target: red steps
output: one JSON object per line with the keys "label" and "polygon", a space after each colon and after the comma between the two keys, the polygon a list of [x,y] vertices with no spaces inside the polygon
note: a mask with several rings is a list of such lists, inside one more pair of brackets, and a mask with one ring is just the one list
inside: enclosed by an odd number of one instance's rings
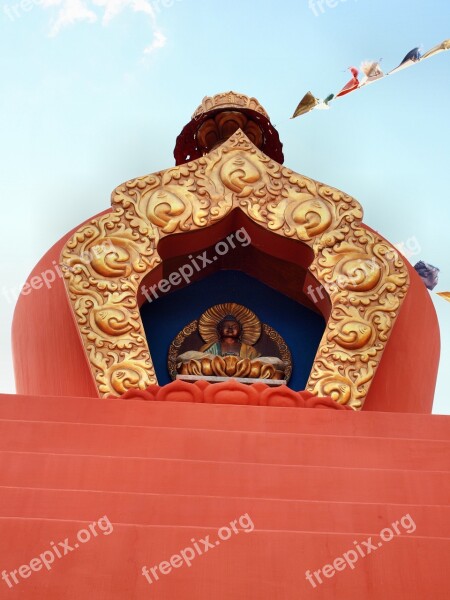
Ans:
{"label": "red steps", "polygon": [[[97,424],[8,420],[0,419],[0,451],[5,450],[25,452],[127,457],[205,460],[223,462],[251,462],[266,464],[417,470],[426,469],[432,464],[435,471],[450,469],[450,441],[379,437],[368,437],[332,434],[323,435],[319,433],[276,433],[164,427]],[[380,454],[380,443],[385,447]]]}
{"label": "red steps", "polygon": [[448,416],[414,414],[410,413],[355,412],[318,409],[243,406],[169,402],[148,402],[140,400],[101,399],[69,397],[5,395],[0,393],[0,418],[5,419],[109,424],[163,427],[214,429],[238,431],[257,431],[283,433],[319,433],[325,435],[351,435],[375,437],[392,437],[449,441],[450,437],[450,420]]}
{"label": "red steps", "polygon": [[[47,571],[35,573],[10,590],[0,579],[0,598],[95,598],[109,600],[154,597],[164,599],[252,599],[345,598],[361,592],[366,599],[445,598],[450,579],[445,560],[450,548],[450,419],[445,417],[266,407],[67,398],[0,396],[0,531],[3,539],[1,567],[12,571],[49,548],[49,542],[75,538],[77,531],[106,514],[114,525],[114,533],[91,540]],[[242,532],[212,551],[149,586],[140,573],[141,567],[158,564],[202,536],[217,536],[217,530],[246,512],[250,515],[256,531]],[[305,570],[320,568],[370,536],[379,541],[378,533],[409,513],[417,530],[397,536],[377,552],[360,560],[355,570],[346,569],[314,589],[305,579]]]}
{"label": "red steps", "polygon": [[[343,600],[353,596],[367,600],[394,600],[412,598],[416,600],[447,600],[449,576],[446,566],[449,547],[448,540],[404,535],[395,538],[356,563],[353,571],[348,568],[314,588],[306,581],[305,571],[321,568],[354,547],[353,540],[361,542],[368,536],[267,531],[242,532],[204,554],[195,558],[190,567],[184,565],[149,585],[141,573],[141,567],[158,565],[191,544],[191,539],[199,540],[207,535],[216,541],[217,533],[214,529],[114,525],[114,531],[108,536],[95,538],[55,562],[49,572],[45,570],[33,574],[11,590],[2,582],[1,598],[78,600],[82,598],[116,600],[129,600],[155,598],[159,600],[194,600],[210,598],[221,600],[269,600],[330,599]],[[76,533],[85,523],[57,521],[9,520],[2,528],[2,543],[11,549],[1,564],[8,571],[26,563],[47,549],[51,540],[76,539]]]}
{"label": "red steps", "polygon": [[87,522],[100,516],[99,509],[114,523],[177,527],[195,527],[219,528],[229,520],[242,514],[243,508],[250,514],[259,531],[303,531],[329,533],[378,534],[381,529],[410,512],[422,537],[450,537],[450,507],[446,505],[420,505],[318,501],[216,496],[178,495],[147,493],[67,490],[43,488],[2,487],[1,494],[0,518],[15,517],[27,519],[54,519]]}
{"label": "red steps", "polygon": [[2,452],[0,456],[0,486],[47,487],[58,489],[76,489],[169,494],[208,495],[334,501],[428,504],[448,505],[450,499],[450,477],[447,471],[429,471],[365,469],[247,463],[239,463],[175,459],[165,459],[93,456],[66,454],[53,454]]}

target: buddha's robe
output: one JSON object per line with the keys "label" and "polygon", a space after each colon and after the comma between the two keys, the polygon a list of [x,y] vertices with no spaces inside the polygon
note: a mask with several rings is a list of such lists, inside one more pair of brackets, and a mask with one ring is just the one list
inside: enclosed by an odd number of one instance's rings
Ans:
{"label": "buddha's robe", "polygon": [[[252,360],[261,356],[252,346],[242,343],[239,354],[240,358],[248,358]],[[216,342],[208,347],[208,345],[204,346],[199,351],[206,354],[222,355],[221,344],[220,342]]]}

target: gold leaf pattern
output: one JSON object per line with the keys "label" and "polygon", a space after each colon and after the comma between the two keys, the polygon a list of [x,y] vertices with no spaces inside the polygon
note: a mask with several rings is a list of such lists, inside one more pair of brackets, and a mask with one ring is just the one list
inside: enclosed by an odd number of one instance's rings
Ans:
{"label": "gold leaf pattern", "polygon": [[197,160],[160,172],[131,180],[117,187],[112,193],[112,211],[82,226],[65,245],[61,257],[67,291],[99,392],[103,395],[118,395],[133,387],[141,389],[152,383],[157,383],[137,304],[137,295],[142,279],[161,262],[157,249],[158,243],[163,237],[207,227],[221,220],[234,209],[242,210],[249,218],[276,235],[296,240],[311,247],[315,257],[309,269],[332,300],[332,311],[315,359],[307,386],[308,390],[320,395],[330,395],[340,403],[361,409],[409,285],[408,270],[395,248],[375,233],[362,226],[362,208],[354,198],[336,189],[298,174],[272,160],[255,147],[242,131],[238,131],[223,144]]}

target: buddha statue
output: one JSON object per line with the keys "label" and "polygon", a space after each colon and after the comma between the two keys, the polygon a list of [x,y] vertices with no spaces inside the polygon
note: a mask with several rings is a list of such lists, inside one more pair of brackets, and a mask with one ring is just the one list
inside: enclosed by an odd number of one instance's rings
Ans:
{"label": "buddha statue", "polygon": [[198,331],[201,337],[206,343],[197,350],[188,350],[177,356],[176,363],[177,372],[181,375],[192,375],[210,377],[220,376],[245,378],[281,380],[285,378],[285,364],[281,358],[273,356],[263,356],[254,346],[261,336],[262,330],[262,324],[253,312],[243,306],[233,303],[227,303],[214,306],[203,313],[198,322]]}
{"label": "buddha statue", "polygon": [[218,324],[217,329],[219,340],[211,344],[207,344],[200,349],[201,353],[225,356],[231,355],[243,358],[255,359],[261,355],[250,345],[243,343],[240,339],[242,332],[242,327],[238,320],[232,315],[226,315]]}

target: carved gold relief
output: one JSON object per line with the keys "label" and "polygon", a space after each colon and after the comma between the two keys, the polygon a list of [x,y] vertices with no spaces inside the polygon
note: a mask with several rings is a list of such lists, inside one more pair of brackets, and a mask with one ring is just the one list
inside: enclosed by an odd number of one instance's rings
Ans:
{"label": "carved gold relief", "polygon": [[275,368],[274,365],[265,363],[256,359],[251,360],[247,358],[241,359],[235,356],[216,356],[214,357],[204,357],[200,359],[191,360],[187,363],[183,363],[179,371],[181,375],[211,376],[228,377],[281,380],[285,378],[284,372]]}
{"label": "carved gold relief", "polygon": [[289,199],[283,199],[280,203],[269,205],[268,210],[271,215],[271,219],[269,223],[269,228],[275,230],[282,228],[285,235],[289,237],[295,236],[301,240],[309,240],[327,230],[333,221],[332,208],[324,199],[316,198],[308,193],[299,193],[295,194],[291,193]]}
{"label": "carved gold relief", "polygon": [[[112,211],[80,228],[67,243],[61,256],[67,290],[96,383],[101,395],[119,395],[131,387],[143,388],[156,380],[137,304],[137,295],[142,278],[161,262],[156,246],[163,237],[207,227],[222,219],[234,209],[240,209],[252,220],[276,235],[296,240],[311,247],[315,255],[310,270],[331,299],[332,311],[312,368],[307,389],[320,395],[330,395],[339,402],[357,409],[362,407],[409,284],[408,272],[397,251],[377,234],[361,226],[362,208],[355,199],[340,191],[293,172],[267,157],[239,130],[221,146],[201,158],[164,171],[129,181],[119,186],[112,194]],[[199,114],[213,101],[206,98]],[[222,102],[230,102],[225,94]]]}
{"label": "carved gold relief", "polygon": [[137,387],[143,389],[156,381],[137,304],[136,292],[143,275],[159,263],[160,259],[156,251],[156,231],[150,223],[142,224],[133,206],[126,205],[127,210],[119,206],[112,212],[88,223],[78,230],[66,244],[61,255],[61,263],[68,293],[97,387],[102,395],[120,395],[130,388]]}
{"label": "carved gold relief", "polygon": [[201,201],[190,191],[189,186],[169,186],[156,190],[148,198],[145,212],[148,219],[152,224],[160,228],[163,233],[171,233],[177,229],[184,231],[189,230],[194,225],[201,227],[207,223],[208,205],[206,201]]}
{"label": "carved gold relief", "polygon": [[268,119],[268,115],[257,99],[249,97],[245,95],[231,91],[228,92],[217,94],[211,97],[204,97],[200,106],[195,111],[192,116],[192,118],[197,118],[209,111],[223,107],[240,109],[247,108],[260,113]]}
{"label": "carved gold relief", "polygon": [[150,377],[148,371],[148,365],[143,361],[138,361],[126,360],[107,368],[102,379],[103,383],[100,387],[100,391],[104,391],[108,394],[113,393],[120,395],[133,388],[146,389],[152,383],[154,383],[154,378]]}
{"label": "carved gold relief", "polygon": [[236,193],[236,198],[247,197],[253,193],[255,183],[262,179],[260,171],[256,165],[245,157],[237,154],[225,161],[220,170],[220,178],[224,185]]}
{"label": "carved gold relief", "polygon": [[256,147],[261,148],[263,143],[263,130],[253,121],[248,119],[242,112],[234,111],[223,111],[207,119],[199,128],[197,132],[197,142],[202,153],[204,154],[214,149],[225,141],[240,128]]}

